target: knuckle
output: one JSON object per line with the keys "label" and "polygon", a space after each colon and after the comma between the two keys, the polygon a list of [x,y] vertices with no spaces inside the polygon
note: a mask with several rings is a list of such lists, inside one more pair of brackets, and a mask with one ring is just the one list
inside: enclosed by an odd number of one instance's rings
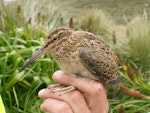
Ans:
{"label": "knuckle", "polygon": [[94,85],[94,86],[91,90],[91,95],[97,96],[101,94],[100,93],[103,88],[104,87],[100,84],[98,84]]}

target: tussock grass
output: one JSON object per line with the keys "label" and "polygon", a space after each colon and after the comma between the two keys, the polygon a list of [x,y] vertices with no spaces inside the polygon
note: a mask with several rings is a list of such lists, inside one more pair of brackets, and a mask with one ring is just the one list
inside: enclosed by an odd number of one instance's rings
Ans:
{"label": "tussock grass", "polygon": [[[36,28],[37,29],[41,28],[48,33],[52,32],[52,30],[53,30],[59,26],[61,26],[61,25],[60,21],[62,16],[61,13],[59,13],[56,6],[54,6],[52,1],[50,0],[40,1],[34,0],[32,1],[27,1],[25,5],[23,7],[23,16],[25,17],[25,21],[27,21],[31,28],[34,29]],[[33,5],[30,5],[31,4]]]}
{"label": "tussock grass", "polygon": [[94,9],[93,10],[89,10],[85,11],[84,15],[81,18],[81,23],[80,21],[81,26],[80,24],[81,29],[83,29],[83,30],[91,32],[95,34],[104,36],[104,37],[108,38],[112,32],[112,28],[114,25],[112,17],[110,20],[110,17],[106,16],[107,14],[106,15],[103,11]]}
{"label": "tussock grass", "polygon": [[145,12],[142,17],[137,17],[131,20],[133,21],[129,22],[127,26],[128,26],[129,34],[129,41],[125,46],[127,47],[124,47],[126,51],[126,55],[127,55],[134,61],[140,64],[138,65],[142,65],[141,64],[145,67],[146,67],[150,69],[150,43],[149,45],[150,39],[150,21],[148,20],[146,12]]}
{"label": "tussock grass", "polygon": [[1,2],[0,7],[0,30],[7,31],[9,31],[10,28],[9,27],[10,22],[8,25],[7,21],[11,21],[9,20],[10,18],[12,22],[14,26],[15,27],[20,27],[24,25],[25,25],[25,23],[24,18],[22,14],[23,14],[22,7],[24,3],[23,0],[16,0],[9,3],[5,4],[3,0],[0,0],[0,4]]}

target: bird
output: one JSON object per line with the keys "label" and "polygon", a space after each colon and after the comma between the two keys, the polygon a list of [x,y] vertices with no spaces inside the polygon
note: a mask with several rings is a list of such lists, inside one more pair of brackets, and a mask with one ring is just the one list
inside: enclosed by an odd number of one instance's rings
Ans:
{"label": "bird", "polygon": [[[87,31],[79,30],[74,30],[70,28],[58,28],[52,32],[46,39],[44,43],[41,47],[41,48],[37,50],[33,56],[23,65],[19,72],[23,71],[24,69],[34,61],[40,57],[46,54],[51,54],[51,55],[58,65],[61,70],[65,73],[69,74],[73,74],[77,76],[78,77],[89,78],[87,79],[95,80],[101,83],[105,86],[116,86],[119,82],[120,81],[118,71],[119,69],[117,56],[115,54],[111,49],[109,45],[104,41],[102,36],[98,36],[94,34]],[[63,88],[55,91],[53,92],[62,91],[63,89],[64,93],[65,93],[75,89],[77,89],[73,86],[67,86]],[[52,85],[52,87],[54,86],[56,85]]]}

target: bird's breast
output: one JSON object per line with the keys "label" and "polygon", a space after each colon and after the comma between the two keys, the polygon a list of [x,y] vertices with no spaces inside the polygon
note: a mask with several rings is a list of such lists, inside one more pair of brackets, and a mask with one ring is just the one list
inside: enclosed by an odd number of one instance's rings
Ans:
{"label": "bird's breast", "polygon": [[70,56],[66,58],[67,57],[61,58],[57,58],[56,61],[62,71],[63,70],[65,73],[70,74],[77,74],[79,76],[87,78],[94,80],[98,80],[99,79],[95,76],[93,76],[93,75],[85,66],[81,61],[81,60],[78,54],[75,55],[74,53],[75,56],[71,56],[70,54]]}

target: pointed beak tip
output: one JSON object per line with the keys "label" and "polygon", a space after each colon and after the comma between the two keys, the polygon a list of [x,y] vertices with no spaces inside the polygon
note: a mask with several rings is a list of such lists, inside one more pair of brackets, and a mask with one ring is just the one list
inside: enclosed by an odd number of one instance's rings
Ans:
{"label": "pointed beak tip", "polygon": [[19,73],[23,71],[21,68],[18,72]]}
{"label": "pointed beak tip", "polygon": [[41,47],[28,61],[23,65],[19,71],[19,74],[21,72],[29,65],[34,61],[41,56],[45,54],[45,52],[43,48],[44,47]]}
{"label": "pointed beak tip", "polygon": [[19,70],[18,73],[22,72],[22,71],[26,68],[24,64]]}
{"label": "pointed beak tip", "polygon": [[20,73],[22,71],[20,70],[17,72]]}

